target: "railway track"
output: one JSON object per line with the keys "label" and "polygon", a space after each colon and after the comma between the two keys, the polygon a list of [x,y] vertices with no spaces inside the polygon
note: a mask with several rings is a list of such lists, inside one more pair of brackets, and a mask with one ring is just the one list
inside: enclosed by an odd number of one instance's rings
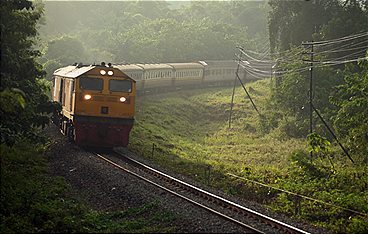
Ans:
{"label": "railway track", "polygon": [[[203,190],[159,171],[124,155],[117,152],[110,152],[105,154],[95,153],[96,156],[118,169],[126,172],[159,188],[199,207],[226,220],[234,223],[244,228],[244,233],[309,233],[302,230],[272,218],[223,198]],[[130,170],[124,165],[124,162],[134,167],[135,169]]]}

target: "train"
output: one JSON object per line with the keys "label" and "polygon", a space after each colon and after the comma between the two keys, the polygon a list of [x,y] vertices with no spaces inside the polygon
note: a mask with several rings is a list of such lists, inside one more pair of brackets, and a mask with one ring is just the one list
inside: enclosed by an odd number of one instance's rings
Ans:
{"label": "train", "polygon": [[240,78],[244,80],[245,76],[244,70],[238,67],[237,62],[232,60],[226,60],[216,61],[212,60],[210,61],[203,61],[183,63],[168,63],[146,64],[116,64],[115,66],[135,80],[137,83],[137,91],[138,95],[155,92],[181,89],[185,87],[194,87],[192,88],[207,86],[221,86],[231,84],[232,85],[237,71]]}
{"label": "train", "polygon": [[53,74],[53,100],[61,104],[61,110],[58,114],[57,122],[63,134],[80,146],[112,147],[127,146],[129,142],[129,134],[132,128],[134,121],[135,100],[136,96],[165,91],[176,90],[183,88],[195,88],[207,86],[216,86],[233,85],[237,75],[243,82],[261,78],[255,76],[238,66],[238,62],[233,60],[215,61],[211,60],[194,62],[180,63],[136,64],[112,64],[88,65],[76,64],[56,70]]}
{"label": "train", "polygon": [[76,64],[58,69],[53,74],[53,85],[52,100],[60,104],[61,110],[55,113],[55,122],[60,128],[62,133],[79,146],[90,147],[112,148],[119,146],[127,147],[129,140],[129,134],[133,126],[134,121],[136,90],[136,81],[118,69],[109,64],[102,63],[101,65],[88,65]]}

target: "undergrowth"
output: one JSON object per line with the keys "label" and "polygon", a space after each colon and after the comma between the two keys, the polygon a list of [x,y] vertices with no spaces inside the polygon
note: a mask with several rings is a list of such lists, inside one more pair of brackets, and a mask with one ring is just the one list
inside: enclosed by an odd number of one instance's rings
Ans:
{"label": "undergrowth", "polygon": [[[361,233],[368,232],[368,191],[368,170],[363,162],[352,163],[344,157],[338,147],[332,144],[330,157],[309,158],[307,151],[307,142],[305,138],[293,138],[287,132],[293,123],[292,119],[281,119],[277,110],[267,109],[267,98],[270,93],[268,80],[247,84],[261,117],[253,108],[241,87],[236,88],[231,124],[229,128],[230,106],[232,88],[214,88],[203,90],[186,91],[139,98],[137,104],[136,121],[132,131],[130,149],[174,171],[188,176],[198,181],[221,189],[230,194],[241,196],[261,202],[278,212],[282,212],[337,232],[348,232]],[[276,188],[285,190],[315,199],[315,200],[302,199],[276,189],[260,185],[251,181],[257,181]],[[335,205],[325,205],[330,203]]]}
{"label": "undergrowth", "polygon": [[41,232],[45,233],[56,232],[79,232],[88,233],[105,232],[105,233],[118,232],[122,233],[129,232],[149,232],[153,233],[158,232],[172,232],[173,230],[169,224],[173,216],[167,214],[160,211],[155,203],[151,203],[140,207],[120,211],[108,212],[92,210],[85,204],[81,201],[71,198],[68,194],[70,189],[62,177],[51,177],[47,175],[47,162],[46,157],[42,155],[45,150],[45,146],[40,145],[36,146],[32,143],[22,142],[12,147],[0,144],[1,160],[1,214],[0,233],[28,233]]}

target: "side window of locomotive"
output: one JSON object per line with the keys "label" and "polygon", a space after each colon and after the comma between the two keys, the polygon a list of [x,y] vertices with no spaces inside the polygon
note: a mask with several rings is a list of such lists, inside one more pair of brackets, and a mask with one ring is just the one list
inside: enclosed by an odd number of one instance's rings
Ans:
{"label": "side window of locomotive", "polygon": [[80,89],[89,90],[94,90],[101,91],[103,88],[103,80],[99,78],[91,78],[84,77],[80,78]]}
{"label": "side window of locomotive", "polygon": [[115,80],[111,79],[110,81],[109,79],[109,90],[112,92],[132,92],[132,82],[129,80]]}

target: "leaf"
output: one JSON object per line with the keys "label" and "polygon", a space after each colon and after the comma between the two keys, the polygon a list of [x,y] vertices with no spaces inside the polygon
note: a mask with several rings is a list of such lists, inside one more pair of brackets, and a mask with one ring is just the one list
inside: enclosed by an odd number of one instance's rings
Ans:
{"label": "leaf", "polygon": [[19,89],[13,89],[11,90],[7,89],[1,92],[0,93],[0,109],[5,112],[8,113],[17,113],[20,109],[24,109],[26,106],[25,96],[24,92]]}

